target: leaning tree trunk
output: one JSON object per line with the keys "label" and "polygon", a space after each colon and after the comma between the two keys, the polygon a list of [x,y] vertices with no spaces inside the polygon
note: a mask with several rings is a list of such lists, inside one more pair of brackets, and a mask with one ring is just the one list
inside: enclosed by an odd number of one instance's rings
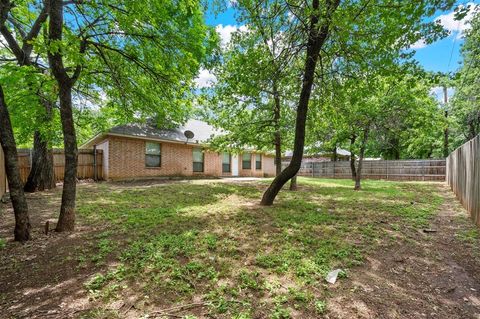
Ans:
{"label": "leaning tree trunk", "polygon": [[359,161],[357,171],[356,170],[355,185],[354,190],[360,190],[361,188],[361,176],[362,172],[363,162],[366,146],[366,145],[368,138],[369,130],[365,129],[363,136],[362,143],[360,148]]}
{"label": "leaning tree trunk", "polygon": [[[77,145],[76,136],[73,118],[72,103],[72,88],[81,71],[81,67],[77,66],[72,77],[69,76],[63,62],[63,58],[60,51],[49,52],[48,56],[50,67],[58,85],[59,91],[60,114],[64,139],[65,164],[65,168],[61,207],[60,214],[56,229],[58,232],[74,230],[75,222],[76,179],[77,169]],[[49,17],[49,41],[62,41],[63,16],[63,0],[50,0]]]}
{"label": "leaning tree trunk", "polygon": [[275,152],[276,177],[282,172],[281,161],[282,154],[281,151],[281,139],[280,124],[281,108],[280,99],[279,95],[276,81],[274,80],[273,88],[274,100],[275,104],[274,109],[274,120],[275,132],[274,134]]}
{"label": "leaning tree trunk", "polygon": [[30,232],[31,227],[28,212],[28,207],[24,192],[19,170],[16,145],[8,109],[5,101],[2,87],[0,85],[0,141],[5,157],[5,165],[8,182],[9,190],[15,217],[15,222],[14,237],[15,241],[19,241],[23,242],[31,239]]}
{"label": "leaning tree trunk", "polygon": [[321,24],[319,29],[319,9],[320,5],[319,0],[312,0],[312,14],[310,18],[308,37],[306,58],[301,92],[297,110],[294,146],[293,154],[290,163],[273,181],[262,197],[261,205],[272,205],[275,198],[286,182],[296,175],[300,168],[303,156],[305,137],[305,127],[310,97],[315,75],[315,71],[320,51],[328,36],[331,16],[339,4],[339,0],[335,0],[327,1],[327,18]]}
{"label": "leaning tree trunk", "polygon": [[48,141],[44,139],[39,131],[35,131],[34,136],[34,143],[32,155],[32,166],[26,183],[23,189],[27,192],[43,191],[43,190],[55,188],[55,182],[53,160],[53,155],[51,151],[48,147]]}

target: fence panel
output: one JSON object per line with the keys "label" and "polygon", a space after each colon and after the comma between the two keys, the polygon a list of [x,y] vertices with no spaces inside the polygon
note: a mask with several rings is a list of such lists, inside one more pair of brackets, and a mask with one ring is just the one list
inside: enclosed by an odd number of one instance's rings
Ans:
{"label": "fence panel", "polygon": [[[446,162],[443,158],[438,160],[369,160],[363,161],[362,177],[368,179],[402,180],[419,181],[444,181],[446,172]],[[331,178],[338,178],[342,179],[351,178],[351,169],[349,161],[325,161],[321,162],[303,162],[300,170],[298,176],[305,176]],[[285,167],[288,163],[284,163]]]}
{"label": "fence panel", "polygon": [[448,184],[467,211],[469,211],[472,219],[476,225],[480,226],[480,135],[475,138],[462,145],[450,154],[447,159],[447,175],[446,179]]}
{"label": "fence panel", "polygon": [[[80,149],[78,152],[78,156],[77,179],[91,179],[95,178],[95,170],[99,180],[103,179],[103,169],[102,165],[103,161],[103,150],[96,150],[96,161],[95,158],[94,151],[89,149]],[[25,183],[28,177],[31,167],[31,151],[28,149],[19,149],[18,154],[19,168],[22,181]],[[57,150],[53,150],[53,159],[55,180],[58,182],[63,181],[64,175],[64,168],[65,163],[63,150]],[[93,165],[95,161],[97,165]]]}

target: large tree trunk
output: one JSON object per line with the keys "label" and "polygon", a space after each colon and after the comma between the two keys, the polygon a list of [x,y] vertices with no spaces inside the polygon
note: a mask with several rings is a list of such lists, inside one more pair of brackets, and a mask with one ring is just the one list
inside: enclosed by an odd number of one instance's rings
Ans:
{"label": "large tree trunk", "polygon": [[0,85],[0,141],[5,157],[5,165],[9,188],[9,193],[14,211],[15,219],[14,240],[23,242],[31,239],[30,234],[31,225],[30,224],[28,212],[28,207],[24,192],[19,170],[16,145],[8,109],[5,101],[2,87]]}
{"label": "large tree trunk", "polygon": [[57,232],[68,231],[73,231],[75,223],[75,211],[76,189],[77,163],[77,157],[78,153],[75,129],[73,119],[71,93],[71,86],[63,84],[60,84],[60,108],[63,136],[64,134],[65,166],[64,180],[63,187],[62,200],[60,214],[56,229]]}
{"label": "large tree trunk", "polygon": [[35,131],[34,136],[34,143],[32,155],[32,166],[26,183],[23,189],[27,192],[43,191],[43,190],[55,188],[55,182],[53,162],[53,155],[51,151],[48,147],[48,141],[44,139],[39,131]]}
{"label": "large tree trunk", "polygon": [[281,108],[280,99],[279,95],[276,81],[274,80],[273,84],[274,104],[275,102],[274,109],[274,118],[275,134],[274,132],[275,154],[276,176],[280,174],[282,170],[281,163],[282,159],[281,144],[280,120],[281,114]]}
{"label": "large tree trunk", "polygon": [[362,142],[360,149],[359,160],[357,171],[356,170],[355,185],[354,190],[360,190],[361,188],[361,178],[363,163],[364,156],[369,133],[369,129],[368,128],[364,130],[364,132]]}
{"label": "large tree trunk", "polygon": [[[27,192],[43,191],[43,190],[55,188],[55,180],[54,171],[53,154],[49,149],[48,140],[45,139],[38,130],[34,132],[34,142],[32,156],[32,166],[26,183],[23,189]],[[42,99],[42,103],[45,109],[45,116],[38,120],[47,123],[52,120],[52,103]]]}
{"label": "large tree trunk", "polygon": [[356,136],[352,136],[350,139],[350,165],[352,177],[352,180],[356,181],[356,174],[355,159],[354,148],[354,144],[356,140]]}
{"label": "large tree trunk", "polygon": [[[59,94],[60,112],[62,127],[64,138],[65,168],[61,207],[59,219],[57,224],[56,231],[60,232],[65,231],[73,231],[75,224],[76,177],[77,171],[77,145],[72,108],[72,88],[81,71],[81,67],[77,66],[72,77],[69,76],[63,63],[63,58],[60,51],[48,53],[50,67],[59,87]],[[49,17],[49,41],[58,41],[62,40],[63,15],[63,0],[50,0]]]}
{"label": "large tree trunk", "polygon": [[312,0],[312,14],[310,18],[306,58],[301,92],[297,111],[294,146],[293,155],[290,163],[273,181],[269,187],[265,192],[261,201],[261,205],[272,205],[278,193],[289,179],[296,175],[300,168],[303,156],[305,137],[305,127],[310,97],[315,75],[315,70],[320,51],[328,36],[330,24],[331,14],[335,11],[339,4],[339,0],[335,0],[327,1],[327,17],[322,22],[319,29],[319,0]]}

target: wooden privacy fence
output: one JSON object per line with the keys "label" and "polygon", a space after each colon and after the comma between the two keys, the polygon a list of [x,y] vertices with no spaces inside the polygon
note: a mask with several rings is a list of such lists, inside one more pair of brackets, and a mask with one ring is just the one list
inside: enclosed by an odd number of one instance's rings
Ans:
{"label": "wooden privacy fence", "polygon": [[480,135],[461,146],[451,153],[447,158],[447,172],[446,181],[462,204],[470,213],[473,220],[477,226],[480,226]]}
{"label": "wooden privacy fence", "polygon": [[[412,181],[445,181],[446,161],[442,159],[438,160],[367,160],[363,161],[362,178],[371,179],[399,180]],[[323,162],[303,162],[298,175],[303,176],[333,178],[346,179],[352,177],[350,165],[350,161],[325,161]]]}
{"label": "wooden privacy fence", "polygon": [[[103,159],[103,155],[102,150],[96,150],[96,154],[92,149],[78,149],[78,156],[77,179],[94,179],[96,173],[96,178],[100,180],[103,179],[103,169],[102,165]],[[18,159],[21,178],[24,183],[26,182],[31,168],[31,149],[18,149]],[[64,167],[65,163],[63,150],[55,149],[53,151],[54,173],[56,182],[63,181],[64,175]]]}

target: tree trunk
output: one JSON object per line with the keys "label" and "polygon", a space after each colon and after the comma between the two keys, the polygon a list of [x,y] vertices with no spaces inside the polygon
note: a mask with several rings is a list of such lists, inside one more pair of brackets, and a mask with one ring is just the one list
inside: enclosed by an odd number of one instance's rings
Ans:
{"label": "tree trunk", "polygon": [[[48,147],[48,141],[43,137],[39,131],[35,131],[34,136],[34,142],[32,156],[32,166],[26,183],[23,189],[27,192],[43,191],[43,190],[55,188],[55,179],[54,172],[53,155],[51,151]],[[45,116],[38,120],[44,123],[52,122],[52,110],[53,106],[51,102],[45,100],[41,100],[45,110]]]}
{"label": "tree trunk", "polygon": [[395,148],[394,151],[394,158],[395,160],[399,160],[400,158],[400,153],[399,148]]}
{"label": "tree trunk", "polygon": [[63,186],[62,199],[60,214],[56,229],[57,232],[68,231],[73,231],[75,223],[75,211],[76,189],[76,184],[78,152],[72,109],[71,90],[71,86],[59,83],[60,89],[60,108],[62,127],[64,138],[65,164],[65,169]]}
{"label": "tree trunk", "polygon": [[[444,133],[444,140],[443,151],[443,155],[445,158],[448,157],[449,153],[449,132],[448,123],[446,128],[445,126]],[[448,118],[448,111],[445,111],[445,118]]]}
{"label": "tree trunk", "polygon": [[357,171],[356,170],[355,185],[354,190],[360,190],[361,188],[361,176],[363,164],[364,155],[369,133],[369,129],[365,129],[364,132],[362,142],[360,149],[359,160]]}
{"label": "tree trunk", "polygon": [[446,120],[446,126],[444,130],[444,137],[443,154],[445,158],[448,157],[449,153],[449,136],[448,117],[449,115],[447,107],[448,107],[448,96],[447,89],[446,85],[443,86],[444,98],[444,104],[445,102],[444,108],[445,106],[444,116]]}
{"label": "tree trunk", "polygon": [[338,159],[337,147],[335,144],[335,146],[332,150],[332,156],[331,161],[332,161],[336,162]]}
{"label": "tree trunk", "polygon": [[297,189],[297,175],[295,175],[295,176],[291,178],[290,183],[289,190],[292,191],[296,191]]}
{"label": "tree trunk", "polygon": [[281,164],[282,159],[281,144],[280,120],[281,114],[281,107],[277,84],[276,79],[273,82],[274,105],[274,121],[275,131],[274,136],[275,150],[275,154],[276,176],[277,176],[281,173],[282,169]]}
{"label": "tree trunk", "polygon": [[293,155],[290,163],[273,181],[262,197],[261,205],[272,205],[278,193],[289,179],[296,175],[300,168],[303,156],[305,137],[305,127],[310,97],[315,75],[315,71],[320,51],[328,36],[332,13],[335,11],[339,4],[339,0],[327,1],[327,15],[326,19],[322,21],[320,29],[318,26],[319,22],[319,0],[312,0],[312,14],[310,19],[306,58],[301,92],[297,109],[295,135]]}
{"label": "tree trunk", "polygon": [[[61,232],[74,230],[75,222],[76,177],[77,173],[77,145],[72,108],[72,88],[81,71],[81,66],[77,66],[72,77],[69,76],[64,65],[61,50],[53,52],[48,52],[48,56],[50,67],[58,85],[59,91],[60,114],[64,139],[65,168],[61,207],[59,219],[57,224],[56,231]],[[63,17],[63,0],[50,0],[49,17],[49,41],[62,41]]]}
{"label": "tree trunk", "polygon": [[[6,40],[8,47],[14,55],[19,66],[32,66],[31,56],[33,51],[33,41],[38,35],[42,27],[48,16],[48,9],[49,1],[42,1],[43,6],[36,20],[31,26],[30,30],[23,35],[21,39],[21,46],[19,39],[13,36],[10,30],[5,25],[9,12],[14,6],[14,2],[8,0],[0,2],[0,9],[2,17],[0,17],[0,32]],[[49,156],[47,147],[48,143],[42,139],[38,131],[35,131],[34,138],[34,145],[32,163],[32,167],[26,184],[24,190],[28,192],[32,192],[39,190],[49,189],[55,187],[55,181],[53,177],[53,162],[51,156]],[[47,102],[41,101],[45,108],[47,121],[51,121],[51,104]],[[44,69],[37,65],[33,65],[39,73],[44,73]]]}
{"label": "tree trunk", "polygon": [[350,165],[352,177],[352,180],[356,181],[356,174],[355,159],[355,155],[353,151],[355,140],[356,142],[356,136],[352,136],[350,139]]}
{"label": "tree trunk", "polygon": [[19,170],[16,145],[8,109],[5,101],[2,87],[0,85],[0,141],[5,157],[5,165],[8,182],[9,190],[15,217],[15,222],[14,237],[15,241],[19,241],[23,242],[31,239],[30,232],[31,227],[28,212],[28,207],[24,192]]}
{"label": "tree trunk", "polygon": [[34,143],[32,155],[32,166],[26,183],[23,189],[27,192],[43,191],[47,189],[55,188],[55,182],[53,162],[53,154],[48,148],[48,141],[42,137],[39,131],[35,131],[34,136]]}

